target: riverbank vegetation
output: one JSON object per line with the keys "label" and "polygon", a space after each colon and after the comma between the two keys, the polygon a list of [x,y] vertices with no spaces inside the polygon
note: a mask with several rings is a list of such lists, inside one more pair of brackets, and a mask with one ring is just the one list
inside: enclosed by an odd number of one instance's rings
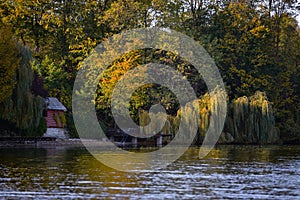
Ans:
{"label": "riverbank vegetation", "polygon": [[[222,137],[239,143],[271,143],[279,140],[290,143],[300,143],[300,29],[295,18],[300,11],[299,3],[295,0],[234,1],[174,0],[90,0],[86,1],[78,0],[47,1],[43,0],[13,0],[0,2],[1,29],[0,46],[0,117],[1,133],[11,130],[17,134],[32,134],[41,135],[45,127],[41,113],[43,108],[42,97],[48,96],[57,97],[68,109],[67,122],[71,135],[76,137],[76,131],[73,124],[71,101],[72,89],[76,74],[83,61],[95,47],[107,38],[117,33],[130,29],[154,26],[173,29],[189,36],[203,45],[214,60],[222,75],[228,96],[228,115]],[[132,51],[117,60],[106,71],[106,77],[100,80],[96,101],[96,106],[98,117],[102,124],[108,127],[114,127],[114,123],[110,110],[110,102],[112,91],[116,83],[126,71],[141,64],[156,62],[170,65],[186,77],[200,99],[199,104],[205,104],[206,87],[201,77],[189,63],[172,52],[154,49]],[[148,110],[153,104],[161,103],[171,117],[175,118],[180,109],[177,99],[168,89],[158,85],[148,85],[139,89],[133,94],[130,111],[133,119],[138,122],[139,110]],[[199,138],[203,137],[202,133],[207,125],[207,110],[200,106],[200,121]]]}

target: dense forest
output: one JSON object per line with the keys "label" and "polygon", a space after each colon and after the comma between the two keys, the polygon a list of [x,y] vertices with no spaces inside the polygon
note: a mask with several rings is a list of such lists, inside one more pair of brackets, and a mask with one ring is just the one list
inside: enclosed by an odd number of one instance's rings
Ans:
{"label": "dense forest", "polygon": [[[271,106],[276,126],[280,132],[280,138],[287,142],[300,142],[300,30],[296,18],[300,13],[300,3],[296,0],[234,0],[86,0],[62,0],[58,1],[34,0],[1,0],[0,5],[0,56],[0,114],[1,134],[10,129],[16,134],[31,135],[41,135],[45,128],[45,123],[41,115],[43,107],[42,98],[47,96],[56,97],[68,108],[67,123],[72,137],[77,135],[73,124],[71,100],[73,83],[83,61],[96,46],[109,37],[122,31],[137,28],[156,27],[169,28],[187,35],[200,43],[208,52],[214,60],[224,81],[231,106],[228,115],[234,119],[233,114],[241,101],[250,98],[249,102],[258,102],[260,108],[265,99]],[[159,49],[145,49],[131,52],[119,58],[106,70],[104,78],[100,80],[96,101],[96,107],[99,119],[104,126],[113,128],[114,124],[110,111],[110,101],[112,90],[116,83],[127,70],[144,63],[157,62],[169,64],[186,76],[199,97],[205,97],[206,87],[199,74],[194,73],[194,68],[177,54]],[[132,118],[136,118],[139,109],[148,110],[153,103],[160,102],[166,109],[169,115],[175,117],[178,110],[178,103],[175,96],[166,89],[158,85],[148,85],[135,92],[131,101]],[[225,128],[231,126],[228,122]]]}

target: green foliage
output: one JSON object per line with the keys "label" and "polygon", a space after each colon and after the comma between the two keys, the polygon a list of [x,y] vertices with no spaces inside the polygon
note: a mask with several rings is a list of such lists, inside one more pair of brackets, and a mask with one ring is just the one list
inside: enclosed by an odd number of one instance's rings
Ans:
{"label": "green foliage", "polygon": [[47,56],[40,62],[36,60],[32,63],[32,67],[35,72],[41,77],[44,77],[44,87],[48,92],[50,97],[55,97],[59,98],[60,101],[69,108],[71,104],[70,95],[71,97],[71,86],[68,80],[69,74],[62,69],[62,68],[57,65]]}
{"label": "green foliage", "polygon": [[[176,6],[172,6],[174,14],[177,16],[174,20],[169,22],[169,26],[185,33],[191,36],[202,43],[212,56],[220,70],[224,79],[230,99],[234,99],[244,95],[249,96],[258,90],[265,91],[270,99],[273,103],[275,111],[276,121],[280,127],[283,135],[289,132],[285,128],[286,118],[290,119],[289,126],[294,127],[298,126],[295,120],[297,111],[299,108],[299,59],[300,39],[299,28],[294,17],[297,10],[297,1],[269,1],[269,5],[262,1],[242,1],[232,2],[226,1],[222,2],[214,1],[199,1],[190,5],[185,1],[180,1]],[[179,12],[184,7],[185,12]],[[175,21],[180,22],[175,25]]]}
{"label": "green foliage", "polygon": [[[107,69],[104,72],[100,79],[95,102],[99,118],[107,123],[108,125],[113,126],[113,120],[110,112],[111,106],[111,100],[113,91],[118,81],[130,70],[136,67],[139,67],[139,73],[134,76],[135,83],[122,88],[120,95],[115,93],[120,101],[126,103],[125,107],[129,107],[131,117],[137,124],[139,121],[138,114],[140,109],[145,110],[150,110],[151,105],[159,103],[164,106],[168,114],[175,115],[178,109],[179,103],[175,95],[167,88],[163,86],[155,84],[148,84],[138,88],[133,92],[129,102],[123,101],[124,97],[123,93],[129,93],[133,88],[137,88],[141,79],[147,76],[147,68],[142,66],[143,64],[152,63],[164,63],[181,73],[190,83],[195,90],[196,94],[199,96],[204,93],[206,88],[201,77],[191,65],[175,54],[171,52],[167,52],[159,50],[148,49],[146,50],[137,50],[124,55],[118,59]],[[165,78],[169,77],[168,82],[176,81],[174,76],[170,75],[166,76],[164,70],[157,69],[157,76]],[[188,99],[190,97],[181,97],[184,99]],[[121,114],[121,110],[117,113]],[[88,82],[87,84],[93,84]]]}
{"label": "green foliage", "polygon": [[39,125],[36,127],[29,128],[25,130],[25,135],[28,136],[40,137],[44,135],[45,134],[47,130],[47,125],[46,120],[43,116],[40,120]]}
{"label": "green foliage", "polygon": [[223,10],[218,11],[214,19],[214,24],[217,25],[212,27],[211,43],[214,45],[210,47],[213,56],[217,56],[216,62],[220,68],[224,78],[230,89],[229,94],[232,99],[244,95],[248,96],[252,94],[257,90],[265,90],[269,83],[270,77],[265,73],[265,69],[270,65],[268,58],[266,49],[266,45],[270,40],[269,28],[256,10],[246,3],[231,3]]}
{"label": "green foliage", "polygon": [[16,42],[13,38],[12,34],[11,29],[10,27],[1,27],[0,34],[0,58],[1,56],[0,64],[0,103],[4,101],[6,99],[11,95],[12,95],[13,89],[16,83],[15,78],[15,73],[20,64],[20,57],[19,53],[20,53]]}
{"label": "green foliage", "polygon": [[16,84],[11,95],[4,101],[0,104],[0,118],[7,121],[12,124],[14,124],[15,128],[19,130],[19,133],[23,133],[26,134],[26,130],[32,130],[39,126],[41,117],[42,119],[43,98],[31,94],[31,86],[33,79],[33,74],[30,63],[31,55],[28,49],[19,46],[18,48],[20,52],[19,58],[21,61],[15,72],[16,76],[15,77]]}
{"label": "green foliage", "polygon": [[56,126],[59,126],[60,124],[60,123],[59,119],[55,113],[53,116],[54,121],[56,122]]}
{"label": "green foliage", "polygon": [[62,113],[56,114],[56,112],[53,116],[54,121],[55,121],[57,126],[61,126],[60,125],[63,127],[67,126],[66,125],[67,120],[64,113]]}
{"label": "green foliage", "polygon": [[256,143],[274,143],[279,141],[279,133],[275,125],[275,118],[273,109],[270,102],[268,100],[265,93],[261,92],[256,92],[254,95],[248,98],[246,97],[242,97],[237,99],[233,102],[231,107],[232,111],[228,117],[233,119],[228,123],[233,123],[231,124],[227,123],[228,127],[233,127],[235,128],[231,130],[228,128],[227,131],[232,134],[238,143],[245,143],[249,142]]}
{"label": "green foliage", "polygon": [[59,115],[60,121],[63,127],[67,126],[66,125],[66,118],[64,114],[65,113],[59,113]]}
{"label": "green foliage", "polygon": [[[107,0],[103,1],[93,0],[52,1],[40,0],[18,0],[14,1],[1,1],[0,7],[1,24],[8,24],[12,27],[13,37],[11,35],[9,28],[1,28],[0,55],[5,58],[0,61],[0,100],[5,106],[0,107],[2,118],[16,124],[18,128],[30,126],[32,115],[39,110],[34,108],[33,103],[38,98],[20,91],[30,91],[31,74],[24,64],[24,54],[16,46],[14,38],[30,48],[35,58],[33,68],[44,79],[44,86],[48,91],[50,96],[57,97],[68,109],[66,120],[69,126],[73,123],[72,119],[71,98],[73,82],[77,71],[92,49],[106,38],[121,31],[135,28],[156,26],[174,29],[190,36],[201,43],[211,54],[220,70],[226,85],[230,100],[243,96],[252,96],[257,90],[265,91],[269,99],[273,104],[276,120],[282,131],[295,130],[299,125],[299,120],[296,113],[300,108],[300,31],[294,16],[299,11],[297,0],[263,1],[238,1],[142,0]],[[97,91],[96,106],[99,118],[108,126],[114,126],[109,107],[112,91],[116,83],[128,70],[145,63],[156,62],[171,65],[185,76],[195,90],[198,97],[204,94],[206,88],[201,78],[190,65],[173,52],[164,52],[160,50],[138,50],[118,58],[105,73]],[[137,123],[139,109],[148,110],[153,103],[163,103],[169,115],[176,116],[178,109],[178,102],[172,93],[165,88],[155,85],[148,85],[137,90],[132,96],[130,104],[131,115]],[[285,124],[287,120],[290,128],[285,130]],[[24,117],[19,113],[32,113]],[[204,120],[203,128],[208,121]],[[22,65],[21,58],[18,54],[22,54]]]}
{"label": "green foliage", "polygon": [[69,134],[71,138],[77,138],[80,136],[78,136],[76,128],[74,124],[73,118],[71,113],[67,113],[65,114],[66,118],[66,121],[68,133]]}
{"label": "green foliage", "polygon": [[[275,125],[275,118],[273,109],[271,104],[268,100],[265,93],[257,91],[253,96],[247,97],[240,97],[236,99],[228,105],[228,111],[223,132],[219,139],[219,143],[224,143],[253,144],[266,144],[279,142],[279,132]],[[221,110],[219,107],[221,105],[216,105],[219,93],[212,93],[210,94],[206,94],[196,102],[199,103],[199,140],[201,141],[204,139],[208,126],[211,122],[211,120],[218,121],[213,119],[214,116],[218,117],[222,115]]]}

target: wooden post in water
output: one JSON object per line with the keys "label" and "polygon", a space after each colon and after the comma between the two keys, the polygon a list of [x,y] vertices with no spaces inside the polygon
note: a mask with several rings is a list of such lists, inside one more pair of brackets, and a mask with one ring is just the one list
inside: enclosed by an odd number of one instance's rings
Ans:
{"label": "wooden post in water", "polygon": [[137,137],[132,137],[132,143],[133,147],[137,147]]}
{"label": "wooden post in water", "polygon": [[156,141],[157,147],[162,147],[162,135],[160,134],[156,137]]}
{"label": "wooden post in water", "polygon": [[112,134],[109,138],[110,141],[113,142],[114,142],[114,136]]}

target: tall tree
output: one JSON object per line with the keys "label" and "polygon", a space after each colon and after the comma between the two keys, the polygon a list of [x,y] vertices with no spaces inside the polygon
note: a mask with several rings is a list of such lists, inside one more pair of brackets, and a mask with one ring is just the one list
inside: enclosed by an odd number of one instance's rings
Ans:
{"label": "tall tree", "polygon": [[10,96],[11,96],[16,82],[15,79],[15,73],[20,63],[19,50],[16,42],[13,38],[12,34],[11,29],[10,27],[1,27],[0,32],[0,54],[1,58],[0,63],[0,103],[2,102]]}
{"label": "tall tree", "polygon": [[[12,58],[16,61],[13,66],[11,66],[14,70],[11,72],[14,74],[13,79],[13,84],[7,82],[5,83],[4,92],[9,86],[9,89],[13,88],[12,93],[11,91],[7,91],[9,95],[5,95],[1,94],[1,98],[5,97],[3,101],[0,102],[0,124],[1,134],[4,128],[5,132],[10,134],[11,130],[14,134],[23,135],[42,135],[44,132],[46,127],[44,125],[42,118],[43,98],[33,95],[31,92],[33,77],[33,73],[30,62],[31,58],[31,54],[29,50],[19,45],[17,46],[14,53],[17,53],[17,57],[10,57],[12,48],[7,46],[6,52],[8,52],[6,56],[2,57],[2,63],[11,64]],[[15,46],[16,46],[16,43],[11,43]],[[0,71],[2,71],[1,67]],[[2,93],[2,87],[1,90]]]}

